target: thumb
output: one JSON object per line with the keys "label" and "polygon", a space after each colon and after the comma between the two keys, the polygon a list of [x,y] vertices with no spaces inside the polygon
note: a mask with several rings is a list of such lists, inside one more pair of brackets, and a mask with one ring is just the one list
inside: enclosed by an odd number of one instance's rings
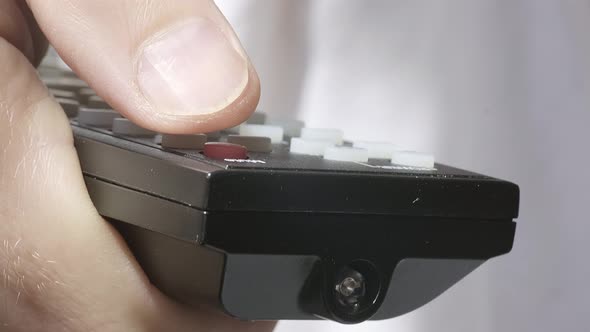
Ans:
{"label": "thumb", "polygon": [[68,120],[57,102],[51,98],[27,58],[0,36],[0,241],[0,267],[2,271],[0,285],[0,331],[193,331],[197,328],[207,331],[267,331],[272,329],[273,322],[259,324],[240,322],[209,310],[194,310],[180,306],[165,297],[150,284],[117,232],[97,214],[87,193],[78,161]]}
{"label": "thumb", "polygon": [[[95,310],[119,315],[118,311],[107,311],[116,301],[105,291],[114,284],[118,299],[124,298],[125,305],[136,307],[145,301],[149,285],[122,242],[94,210],[85,189],[67,120],[58,104],[50,98],[47,91],[38,79],[33,68],[24,56],[0,37],[0,77],[10,79],[0,80],[0,230],[3,242],[0,248],[4,284],[0,289],[0,296],[3,304],[0,309],[0,324],[9,330],[37,331],[45,326],[49,331],[73,323],[75,319]],[[83,324],[93,325],[100,323],[89,316]]]}
{"label": "thumb", "polygon": [[217,130],[238,124],[247,118],[257,105],[260,91],[258,77],[234,32],[212,0],[142,0],[106,0],[102,1],[86,0],[75,1],[61,0],[28,0],[29,5],[39,25],[49,40],[67,64],[115,109],[143,127],[161,132],[182,133]]}

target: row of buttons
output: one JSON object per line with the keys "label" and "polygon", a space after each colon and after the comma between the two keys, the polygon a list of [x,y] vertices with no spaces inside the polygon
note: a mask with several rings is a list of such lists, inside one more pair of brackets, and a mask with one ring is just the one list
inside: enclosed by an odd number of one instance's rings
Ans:
{"label": "row of buttons", "polygon": [[[239,159],[234,156],[243,156],[243,149],[252,152],[272,152],[272,144],[279,144],[285,139],[290,140],[290,153],[319,156],[327,160],[353,162],[366,162],[370,159],[388,159],[394,164],[408,166],[430,168],[434,168],[434,157],[429,154],[412,151],[403,151],[393,144],[376,142],[354,142],[352,146],[343,146],[343,131],[336,129],[305,128],[302,121],[269,117],[264,113],[256,111],[244,124],[227,130],[227,132],[237,134],[227,136],[227,142],[207,142],[213,135],[196,134],[192,135],[161,135],[161,147],[176,149],[185,149],[215,151],[205,147],[221,143],[220,151],[227,153],[226,158]],[[109,105],[86,86],[82,86],[79,80],[71,86],[73,79],[67,78],[67,83],[50,85],[52,93],[62,106],[69,118],[76,117],[79,124],[112,129],[113,134],[140,137],[156,137],[157,133],[140,127],[111,110]]]}
{"label": "row of buttons", "polygon": [[384,159],[391,160],[391,163],[406,166],[425,168],[434,168],[434,156],[424,153],[413,151],[404,151],[389,143],[371,142],[355,142],[352,147],[346,146],[337,146],[333,141],[327,140],[314,140],[303,138],[292,138],[290,152],[309,155],[322,156],[327,160],[357,162],[368,162],[369,159]]}

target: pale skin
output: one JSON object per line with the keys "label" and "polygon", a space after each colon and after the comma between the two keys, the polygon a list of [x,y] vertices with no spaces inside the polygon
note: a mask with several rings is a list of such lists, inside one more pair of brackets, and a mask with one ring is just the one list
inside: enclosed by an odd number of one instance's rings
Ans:
{"label": "pale skin", "polygon": [[[116,109],[140,125],[160,132],[177,133],[207,132],[235,125],[247,118],[258,102],[260,90],[258,78],[231,28],[211,0],[0,0],[0,331],[272,331],[275,322],[244,322],[233,319],[212,308],[190,308],[174,302],[151,285],[120,236],[96,211],[86,191],[67,118],[37,76],[35,68],[44,54],[49,41],[71,68]],[[180,25],[184,35],[201,37],[199,47],[207,50],[206,43],[211,41],[217,60],[228,62],[221,71],[234,78],[207,77],[214,74],[207,59],[201,59],[201,79],[211,83],[211,93],[196,88],[190,102],[182,101],[190,87],[160,89],[160,82],[138,80],[143,49],[149,49],[149,65],[161,71],[160,54],[151,42],[172,31],[179,31]],[[161,100],[145,94],[164,89]],[[197,30],[185,29],[185,22],[197,22]],[[183,107],[199,104],[203,111]],[[220,33],[225,41],[215,40]],[[208,30],[200,29],[205,21]],[[228,49],[235,53],[223,55]]]}

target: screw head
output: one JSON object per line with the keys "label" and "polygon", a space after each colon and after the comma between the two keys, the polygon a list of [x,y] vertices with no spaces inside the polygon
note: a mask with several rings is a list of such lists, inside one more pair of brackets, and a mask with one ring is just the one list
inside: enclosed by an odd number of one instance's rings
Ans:
{"label": "screw head", "polygon": [[357,271],[350,269],[336,282],[335,289],[336,293],[338,294],[339,302],[350,310],[355,311],[359,308],[360,304],[366,292],[365,277]]}
{"label": "screw head", "polygon": [[352,295],[362,286],[361,281],[358,280],[352,277],[346,277],[340,284],[336,285],[336,290],[342,295],[348,297]]}

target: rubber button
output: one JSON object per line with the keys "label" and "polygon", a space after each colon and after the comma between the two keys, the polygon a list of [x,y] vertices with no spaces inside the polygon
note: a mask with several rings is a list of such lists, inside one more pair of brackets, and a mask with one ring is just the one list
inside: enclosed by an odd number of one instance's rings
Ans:
{"label": "rubber button", "polygon": [[308,140],[326,140],[338,145],[342,144],[343,140],[343,133],[340,129],[318,128],[302,128],[301,133],[301,138]]}
{"label": "rubber button", "polygon": [[393,144],[386,142],[376,142],[358,141],[353,143],[354,147],[367,149],[369,154],[369,158],[384,159],[390,159],[394,152],[401,149]]}
{"label": "rubber button", "polygon": [[266,114],[260,111],[256,111],[247,119],[246,123],[249,124],[265,124],[266,118]]}
{"label": "rubber button", "polygon": [[248,151],[253,152],[262,152],[267,153],[272,151],[272,146],[270,137],[253,136],[249,136],[229,135],[227,138],[227,142],[230,143],[241,145],[246,147]]}
{"label": "rubber button", "polygon": [[90,96],[88,97],[87,106],[90,108],[99,108],[97,109],[111,108],[103,99],[98,96]]}
{"label": "rubber button", "polygon": [[220,142],[207,142],[204,146],[203,154],[207,157],[214,159],[221,159],[219,160],[228,159],[247,159],[247,151],[246,147],[239,145],[230,143]]}
{"label": "rubber button", "polygon": [[79,100],[81,104],[87,104],[89,98],[96,95],[95,91],[91,88],[82,88],[78,90],[78,92]]}
{"label": "rubber button", "polygon": [[209,141],[219,141],[223,135],[221,131],[213,131],[215,132],[210,132],[206,133],[207,139]]}
{"label": "rubber button", "polygon": [[166,148],[185,149],[191,149],[198,150],[203,149],[204,144],[207,142],[207,135],[203,134],[185,135],[180,135],[164,134],[162,137],[161,146]]}
{"label": "rubber button", "polygon": [[239,131],[240,129],[239,134],[245,136],[256,136],[269,137],[272,143],[280,143],[283,139],[283,128],[278,126],[260,125],[250,124],[240,125]]}
{"label": "rubber button", "polygon": [[78,101],[66,98],[60,98],[56,97],[55,99],[61,106],[69,119],[77,116],[78,114],[79,105]]}
{"label": "rubber button", "polygon": [[333,146],[331,147],[327,147],[324,155],[324,159],[329,160],[337,161],[356,162],[368,162],[368,150],[366,149],[351,147],[339,147]]}
{"label": "rubber button", "polygon": [[300,138],[291,138],[290,151],[292,153],[319,156],[323,156],[325,152],[326,148],[335,145],[329,141],[319,141],[307,140]]}
{"label": "rubber button", "polygon": [[80,106],[77,121],[83,125],[110,128],[115,118],[119,118],[122,116],[120,114],[112,110],[104,109],[92,109],[81,107]]}
{"label": "rubber button", "polygon": [[224,129],[223,131],[232,134],[239,134],[240,130],[240,125],[236,126]]}
{"label": "rubber button", "polygon": [[141,127],[135,124],[129,120],[125,118],[113,118],[112,130],[114,134],[131,136],[140,137],[147,137],[156,136],[156,133],[150,130]]}
{"label": "rubber button", "polygon": [[49,89],[49,92],[56,98],[63,98],[76,99],[77,97],[75,92],[66,90],[56,89]]}
{"label": "rubber button", "polygon": [[434,162],[435,164],[434,156],[430,154],[420,152],[410,151],[396,151],[392,154],[391,163],[406,166],[428,168],[434,168]]}
{"label": "rubber button", "polygon": [[274,117],[268,116],[266,120],[266,125],[273,125],[282,127],[284,131],[284,135],[288,137],[297,137],[301,136],[301,131],[305,124],[303,121],[287,118],[278,117]]}
{"label": "rubber button", "polygon": [[51,78],[42,78],[43,82],[47,85],[48,88],[76,92],[81,88],[87,87],[87,84],[83,81],[79,79],[75,78],[65,77],[53,77]]}

